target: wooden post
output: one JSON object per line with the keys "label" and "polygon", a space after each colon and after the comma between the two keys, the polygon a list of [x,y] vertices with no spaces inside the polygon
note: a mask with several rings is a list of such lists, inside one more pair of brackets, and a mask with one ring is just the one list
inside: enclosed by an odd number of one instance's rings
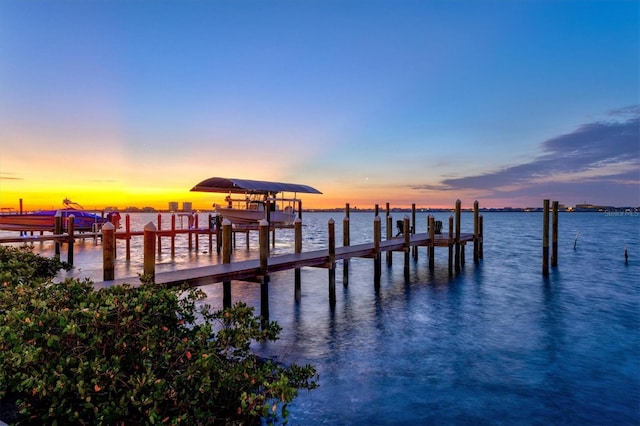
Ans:
{"label": "wooden post", "polygon": [[558,219],[559,201],[553,201],[552,206],[552,240],[551,263],[551,267],[556,267],[558,263]]}
{"label": "wooden post", "polygon": [[75,217],[72,213],[72,215],[68,216],[68,251],[67,262],[72,266],[74,262],[74,221]]}
{"label": "wooden post", "polygon": [[375,204],[374,210],[374,214],[376,217],[379,216],[379,205],[377,204]]}
{"label": "wooden post", "polygon": [[155,255],[156,229],[155,225],[150,221],[144,228],[143,232],[144,248],[143,247],[144,255],[144,266],[143,275],[151,277],[152,280],[155,280]]}
{"label": "wooden post", "polygon": [[171,248],[171,258],[175,257],[175,251],[176,221],[176,217],[174,212],[171,217],[171,236],[170,240]]}
{"label": "wooden post", "polygon": [[199,251],[199,217],[197,213],[195,213],[194,216],[194,221],[195,241],[195,252],[198,253]]}
{"label": "wooden post", "polygon": [[378,290],[380,285],[381,271],[381,259],[380,252],[381,230],[381,222],[380,217],[376,215],[374,218],[374,287]]}
{"label": "wooden post", "polygon": [[461,253],[460,239],[461,235],[461,201],[458,199],[455,206],[455,268],[457,273],[460,269],[461,265],[461,261],[460,257]]}
{"label": "wooden post", "polygon": [[269,279],[268,270],[269,242],[269,221],[262,219],[259,224],[260,270],[262,280],[261,289],[261,315],[263,324],[269,321],[269,313],[268,290]]}
{"label": "wooden post", "polygon": [[[231,222],[226,218],[222,223],[222,235],[223,240],[222,244],[223,258],[223,263],[227,264],[231,263],[231,255],[232,251],[231,242],[232,226]],[[232,303],[231,290],[231,281],[223,281],[223,309],[231,308]]]}
{"label": "wooden post", "polygon": [[348,203],[346,203],[345,208],[345,214],[348,219],[350,216],[350,204]]}
{"label": "wooden post", "polygon": [[[131,257],[131,238],[130,219],[130,215],[126,213],[125,218],[125,256],[127,261],[129,261]],[[116,249],[114,245],[114,247],[114,257]]]}
{"label": "wooden post", "polygon": [[327,261],[328,261],[328,268],[329,290],[329,298],[330,306],[335,306],[336,300],[335,277],[335,223],[333,219],[330,219],[328,223],[328,253],[329,253]]}
{"label": "wooden post", "polygon": [[222,246],[222,224],[221,217],[222,216],[218,215],[215,217],[216,223],[216,250],[218,254],[220,254]]}
{"label": "wooden post", "polygon": [[[58,210],[55,215],[54,234],[59,235],[63,234],[62,233],[62,214],[60,210]],[[61,244],[59,240],[56,240],[55,245],[55,256],[58,260],[60,257],[60,248]]]}
{"label": "wooden post", "polygon": [[[388,215],[386,217],[386,239],[389,240],[393,238],[392,216]],[[386,260],[387,266],[392,266],[392,254],[393,254],[391,250],[390,250],[386,252]]]}
{"label": "wooden post", "polygon": [[453,256],[454,238],[453,240],[454,234],[454,218],[451,214],[448,221],[449,223],[448,230],[449,228],[448,235],[448,267],[449,275],[453,275]]}
{"label": "wooden post", "polygon": [[208,223],[207,221],[209,228],[208,238],[209,242],[209,251],[208,249],[209,254],[212,254],[213,250],[213,242],[212,223],[212,214],[209,214],[208,217]]}
{"label": "wooden post", "polygon": [[543,202],[543,240],[542,263],[542,272],[546,277],[549,273],[549,200],[545,199]]}
{"label": "wooden post", "polygon": [[115,276],[114,270],[115,270],[114,254],[115,242],[115,227],[112,223],[108,222],[102,226],[103,255],[103,280],[106,281],[114,280]]}
{"label": "wooden post", "polygon": [[23,214],[23,200],[21,197],[19,200],[19,213],[22,214]]}
{"label": "wooden post", "polygon": [[302,219],[302,200],[298,200],[298,218]]}
{"label": "wooden post", "polygon": [[483,217],[481,214],[479,217],[479,232],[480,236],[479,243],[479,258],[483,260]]}
{"label": "wooden post", "polygon": [[[162,249],[161,238],[160,232],[157,232],[157,253],[160,257],[162,253]],[[157,229],[157,231],[161,231],[162,229],[162,218],[161,214],[158,214],[157,217],[158,224]]]}
{"label": "wooden post", "polygon": [[474,213],[474,239],[473,243],[474,245],[473,256],[474,262],[478,262],[479,258],[479,204],[477,200],[474,203],[473,211]]}
{"label": "wooden post", "polygon": [[[294,250],[296,254],[300,254],[302,251],[302,223],[301,218],[297,217],[294,222]],[[301,299],[301,268],[295,268],[295,282],[294,295],[295,301],[299,303]]]}
{"label": "wooden post", "polygon": [[[415,234],[417,230],[416,213],[416,204],[412,202],[412,214],[411,218],[412,230],[412,234]],[[418,260],[418,246],[413,246],[412,250],[414,259]]]}
{"label": "wooden post", "polygon": [[429,231],[429,236],[430,242],[428,247],[429,255],[429,268],[432,272],[435,268],[435,220],[434,216],[430,215],[428,217],[429,223],[428,227]]}
{"label": "wooden post", "polygon": [[[345,216],[343,220],[343,246],[350,246],[350,221],[349,216]],[[345,258],[343,261],[343,286],[346,287],[348,286],[349,264],[349,259]],[[347,212],[348,210],[348,203],[347,205]]]}
{"label": "wooden post", "polygon": [[193,226],[192,225],[193,217],[191,214],[188,218],[188,251],[191,252],[193,246],[192,245],[192,230]]}
{"label": "wooden post", "polygon": [[405,281],[409,281],[410,275],[410,267],[411,247],[410,243],[411,237],[410,223],[410,219],[408,215],[405,215],[403,220],[404,240],[404,273]]}

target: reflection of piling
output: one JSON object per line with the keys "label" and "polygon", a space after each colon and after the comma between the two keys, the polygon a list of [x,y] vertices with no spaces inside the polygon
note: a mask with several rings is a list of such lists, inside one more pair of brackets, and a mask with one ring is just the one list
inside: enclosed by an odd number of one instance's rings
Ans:
{"label": "reflection of piling", "polygon": [[625,260],[625,264],[628,264],[628,250],[626,246],[625,245],[624,254]]}
{"label": "reflection of piling", "polygon": [[543,240],[542,263],[542,272],[545,276],[549,274],[549,202],[548,198],[543,201]]}
{"label": "reflection of piling", "polygon": [[558,201],[552,201],[552,236],[551,267],[556,267],[558,263],[558,215],[559,205]]}

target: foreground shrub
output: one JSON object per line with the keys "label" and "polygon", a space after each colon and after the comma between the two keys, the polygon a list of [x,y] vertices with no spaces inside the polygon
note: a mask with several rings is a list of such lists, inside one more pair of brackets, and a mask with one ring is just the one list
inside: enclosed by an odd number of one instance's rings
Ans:
{"label": "foreground shrub", "polygon": [[263,324],[253,313],[253,309],[241,303],[226,311],[211,312],[208,307],[198,305],[205,294],[194,288],[171,289],[151,283],[136,287],[126,285],[97,290],[89,280],[69,280],[56,284],[36,279],[30,281],[10,279],[2,282],[0,293],[0,400],[8,395],[16,397],[20,424],[197,424],[254,423],[261,417],[287,419],[287,406],[295,397],[299,389],[312,389],[317,385],[315,371],[311,366],[284,366],[258,357],[250,351],[250,343],[276,339],[281,328],[274,322]]}

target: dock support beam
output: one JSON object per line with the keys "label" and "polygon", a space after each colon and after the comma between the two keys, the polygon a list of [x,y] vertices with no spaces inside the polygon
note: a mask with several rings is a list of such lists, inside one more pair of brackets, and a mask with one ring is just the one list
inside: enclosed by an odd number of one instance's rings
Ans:
{"label": "dock support beam", "polygon": [[542,272],[544,276],[549,275],[549,205],[550,201],[546,198],[543,202],[543,233],[542,240],[543,238],[542,257]]}
{"label": "dock support beam", "polygon": [[155,225],[150,221],[144,228],[143,234],[144,244],[144,264],[143,275],[149,277],[153,280],[155,280],[155,257],[156,229]]}
{"label": "dock support beam", "polygon": [[[226,218],[222,223],[222,238],[223,264],[227,264],[231,263],[231,256],[232,248],[231,244],[232,236],[232,226],[231,222]],[[223,281],[223,309],[231,308],[232,303],[231,290],[231,281]]]}

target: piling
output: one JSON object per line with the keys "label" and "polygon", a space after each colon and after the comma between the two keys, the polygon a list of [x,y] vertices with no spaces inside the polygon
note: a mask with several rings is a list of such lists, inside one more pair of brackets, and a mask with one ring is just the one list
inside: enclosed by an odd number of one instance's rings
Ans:
{"label": "piling", "polygon": [[329,297],[330,305],[334,306],[336,302],[335,275],[335,247],[336,249],[335,240],[335,223],[333,219],[330,219],[328,223],[328,253],[329,253],[327,261],[328,261],[328,270],[329,292]]}
{"label": "piling", "polygon": [[542,272],[546,277],[549,273],[549,205],[550,203],[548,199],[543,200],[543,234],[542,239],[543,239],[542,262]]}
{"label": "piling", "polygon": [[[301,218],[297,217],[294,222],[294,250],[296,254],[302,253],[302,223]],[[295,301],[299,303],[301,299],[301,268],[297,267],[294,271],[295,279],[295,286],[294,293]]]}
{"label": "piling", "polygon": [[483,217],[481,214],[479,217],[479,235],[480,233],[479,242],[479,258],[483,260]]}
{"label": "piling", "polygon": [[176,224],[176,218],[175,214],[172,214],[171,219],[171,232],[170,239],[171,253],[171,257],[174,258],[175,256],[175,238],[176,232],[175,234]]}
{"label": "piling", "polygon": [[461,246],[460,242],[461,230],[461,202],[458,198],[455,205],[455,268],[456,272],[460,271],[461,263]]}
{"label": "piling", "polygon": [[259,239],[260,261],[260,271],[262,283],[261,284],[261,315],[263,324],[269,321],[269,316],[268,287],[270,279],[268,272],[269,241],[269,223],[264,219],[259,222]]}
{"label": "piling", "polygon": [[199,218],[197,213],[195,213],[194,216],[194,222],[195,236],[194,241],[195,239],[195,248],[196,254],[199,250],[199,231],[198,233],[199,225]]}
{"label": "piling", "polygon": [[68,218],[68,249],[67,262],[72,266],[74,262],[74,222],[75,216],[71,214]]}
{"label": "piling", "polygon": [[380,285],[381,271],[381,259],[380,252],[381,230],[381,222],[380,217],[376,215],[374,218],[374,276],[374,287],[378,290]]}
{"label": "piling", "polygon": [[[61,211],[57,211],[55,215],[54,232],[54,234],[58,235],[62,234],[62,216]],[[58,260],[60,257],[60,249],[61,243],[57,240],[55,243],[55,256]]]}
{"label": "piling", "polygon": [[[411,215],[411,230],[412,235],[416,233],[417,226],[416,225],[416,204],[412,202]],[[414,259],[418,260],[418,248],[417,246],[413,246],[412,250]]]}
{"label": "piling", "polygon": [[[348,214],[343,220],[343,246],[348,247],[350,244],[350,220]],[[346,287],[348,286],[349,264],[349,259],[347,258],[343,260],[343,286]],[[348,210],[348,203],[347,205],[347,212]]]}
{"label": "piling", "polygon": [[404,273],[405,281],[409,282],[410,274],[410,267],[411,247],[410,240],[411,242],[410,220],[409,216],[405,215],[404,218],[403,228],[404,230]]}
{"label": "piling", "polygon": [[558,201],[552,201],[552,236],[551,267],[556,267],[558,263],[558,215],[559,205]]}
{"label": "piling", "polygon": [[103,257],[103,281],[115,280],[115,258],[114,254],[115,244],[115,227],[112,223],[108,222],[102,226]]}
{"label": "piling", "polygon": [[156,229],[155,225],[150,221],[144,228],[143,232],[144,248],[143,247],[144,255],[144,266],[143,275],[149,277],[154,280],[155,278],[155,255]]}
{"label": "piling", "polygon": [[473,207],[474,219],[474,240],[473,244],[474,244],[473,256],[474,262],[479,262],[479,204],[477,200],[476,200]]}
{"label": "piling", "polygon": [[435,220],[434,216],[430,215],[428,217],[428,224],[429,236],[430,242],[428,247],[429,257],[429,268],[432,272],[435,268]]}
{"label": "piling", "polygon": [[[232,226],[231,222],[226,218],[222,223],[222,235],[223,243],[222,241],[223,263],[226,264],[231,264],[231,256],[232,248],[231,244]],[[231,281],[223,281],[223,308],[226,309],[231,308],[232,301],[231,296]]]}
{"label": "piling", "polygon": [[[160,232],[158,232],[157,235],[157,252],[158,256],[161,256],[162,252],[162,245],[161,236]],[[157,227],[157,231],[160,231],[162,230],[162,218],[161,214],[157,214],[157,223],[158,223]]]}
{"label": "piling", "polygon": [[[389,240],[393,238],[393,227],[392,225],[393,219],[391,215],[387,215],[386,218],[386,239]],[[386,254],[386,260],[387,266],[392,266],[392,251],[387,251]]]}
{"label": "piling", "polygon": [[448,222],[448,230],[449,228],[448,237],[448,269],[449,275],[453,275],[453,264],[454,238],[453,240],[454,232],[454,217],[450,214]]}

